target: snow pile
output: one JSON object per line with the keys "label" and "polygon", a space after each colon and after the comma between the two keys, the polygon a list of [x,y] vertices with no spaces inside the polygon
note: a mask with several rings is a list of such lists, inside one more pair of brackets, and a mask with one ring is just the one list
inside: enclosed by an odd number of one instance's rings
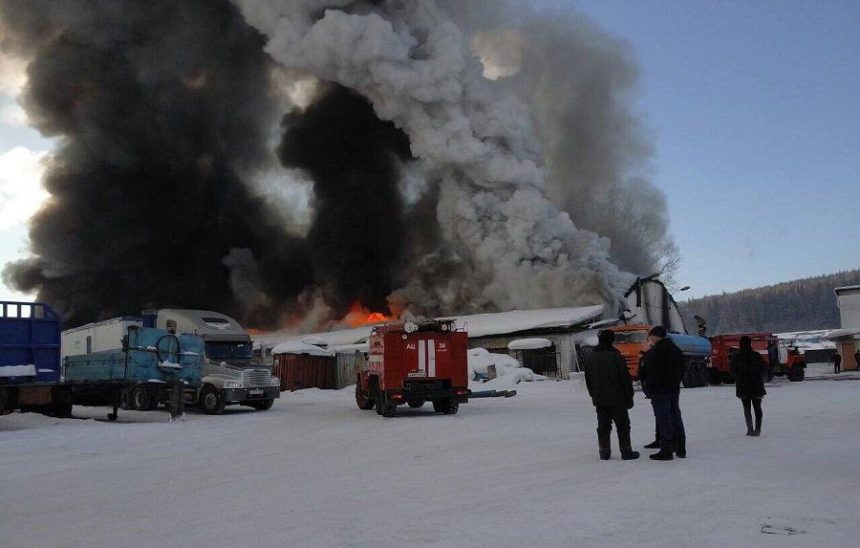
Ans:
{"label": "snow pile", "polygon": [[26,365],[14,365],[0,366],[0,377],[13,377],[36,376],[36,370],[35,365],[31,364]]}
{"label": "snow pile", "polygon": [[335,355],[334,351],[322,348],[322,347],[298,341],[289,341],[276,345],[272,351],[272,355],[281,354],[308,354],[314,356],[321,356],[330,357]]}
{"label": "snow pile", "polygon": [[[503,390],[511,389],[517,384],[524,381],[528,382],[547,379],[544,376],[534,374],[531,369],[522,367],[517,360],[507,355],[492,353],[483,348],[474,348],[469,350],[467,358],[470,389],[474,391]],[[495,366],[496,378],[484,381],[484,379],[488,379],[488,370],[491,365]]]}
{"label": "snow pile", "polygon": [[160,367],[165,369],[169,369],[178,370],[183,368],[180,364],[172,362],[172,361],[167,360],[160,363],[159,366]]}

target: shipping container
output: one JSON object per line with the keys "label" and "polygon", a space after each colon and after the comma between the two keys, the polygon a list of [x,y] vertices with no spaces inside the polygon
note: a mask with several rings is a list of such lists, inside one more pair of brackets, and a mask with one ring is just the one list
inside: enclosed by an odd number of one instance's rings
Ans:
{"label": "shipping container", "polygon": [[67,330],[62,332],[62,358],[120,349],[122,345],[122,339],[128,332],[128,328],[134,326],[142,326],[141,318],[125,316],[88,324]]}
{"label": "shipping container", "polygon": [[280,379],[280,391],[293,391],[307,388],[334,389],[337,383],[337,358],[333,355],[315,355],[309,354],[275,353],[274,358],[274,375]]}

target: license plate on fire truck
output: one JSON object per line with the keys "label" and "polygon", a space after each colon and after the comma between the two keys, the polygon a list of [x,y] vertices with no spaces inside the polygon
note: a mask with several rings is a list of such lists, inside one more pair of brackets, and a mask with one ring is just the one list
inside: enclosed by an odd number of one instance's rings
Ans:
{"label": "license plate on fire truck", "polygon": [[424,371],[419,370],[415,371],[410,371],[407,376],[412,378],[417,377],[426,377],[426,372]]}
{"label": "license plate on fire truck", "polygon": [[264,393],[263,389],[252,389],[250,390],[249,391],[249,395],[252,396],[262,396]]}

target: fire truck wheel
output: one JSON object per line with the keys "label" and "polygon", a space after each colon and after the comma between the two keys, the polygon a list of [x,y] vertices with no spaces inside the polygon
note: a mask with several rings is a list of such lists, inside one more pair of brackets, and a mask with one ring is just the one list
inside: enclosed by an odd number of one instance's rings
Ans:
{"label": "fire truck wheel", "polygon": [[435,412],[447,414],[456,414],[458,411],[459,403],[454,401],[450,398],[448,398],[441,400],[433,400],[433,407]]}
{"label": "fire truck wheel", "polygon": [[805,368],[793,368],[788,375],[789,380],[793,382],[799,382],[804,380],[805,376]]}
{"label": "fire truck wheel", "polygon": [[369,397],[369,394],[361,389],[361,384],[359,381],[356,385],[355,396],[358,407],[363,410],[369,410],[374,408],[375,403],[373,399]]}
{"label": "fire truck wheel", "polygon": [[199,398],[199,407],[207,414],[214,415],[218,415],[223,413],[225,407],[225,403],[222,395],[212,386],[206,386],[203,390]]}
{"label": "fire truck wheel", "polygon": [[[384,417],[394,417],[396,409],[396,405],[391,402],[384,393],[378,398],[381,402],[381,412],[380,414]],[[378,408],[377,408],[379,413],[379,406]]]}
{"label": "fire truck wheel", "polygon": [[407,400],[407,405],[411,408],[420,408],[425,404],[424,400]]}
{"label": "fire truck wheel", "polygon": [[378,416],[383,416],[383,407],[384,403],[383,401],[384,395],[377,391],[376,390],[374,398],[375,410]]}

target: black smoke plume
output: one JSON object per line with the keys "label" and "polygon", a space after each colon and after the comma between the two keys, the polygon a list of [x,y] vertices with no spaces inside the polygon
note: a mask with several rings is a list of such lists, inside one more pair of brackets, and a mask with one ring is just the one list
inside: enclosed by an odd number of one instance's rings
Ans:
{"label": "black smoke plume", "polygon": [[307,237],[307,243],[318,286],[323,292],[326,302],[337,310],[343,310],[356,299],[377,311],[386,308],[386,297],[401,284],[400,274],[404,266],[404,244],[408,227],[404,219],[404,207],[398,187],[399,162],[411,158],[408,137],[391,123],[378,120],[369,101],[337,85],[302,114],[289,116],[284,120],[285,132],[278,154],[286,167],[304,168],[314,179],[315,219]]}
{"label": "black smoke plume", "polygon": [[[146,2],[118,2],[114,0],[1,0],[4,49],[29,58],[29,81],[21,100],[34,126],[58,143],[45,182],[51,201],[32,219],[30,237],[34,258],[6,266],[3,280],[21,291],[38,291],[38,298],[58,308],[68,325],[139,311],[144,307],[170,305],[216,309],[236,314],[259,326],[278,317],[272,313],[312,282],[313,275],[304,241],[289,237],[268,213],[266,205],[252,195],[238,173],[265,160],[270,127],[282,116],[269,92],[270,60],[263,50],[264,41],[228,0],[157,0]],[[226,258],[239,249],[254,260],[255,282],[266,296],[250,311],[234,297]]]}

